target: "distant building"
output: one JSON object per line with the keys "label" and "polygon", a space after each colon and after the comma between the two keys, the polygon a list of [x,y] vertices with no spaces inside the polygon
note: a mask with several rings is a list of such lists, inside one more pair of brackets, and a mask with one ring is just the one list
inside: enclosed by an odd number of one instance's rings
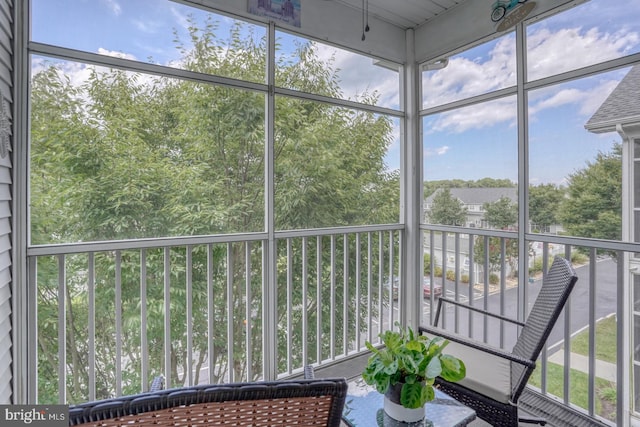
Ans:
{"label": "distant building", "polygon": [[[500,187],[498,188],[452,188],[449,190],[452,196],[460,201],[467,210],[467,217],[464,226],[482,228],[489,228],[484,218],[485,214],[483,207],[483,203],[493,203],[505,197],[515,204],[517,204],[517,188],[513,187]],[[424,213],[426,218],[431,209],[434,197],[445,189],[439,189],[424,200]]]}

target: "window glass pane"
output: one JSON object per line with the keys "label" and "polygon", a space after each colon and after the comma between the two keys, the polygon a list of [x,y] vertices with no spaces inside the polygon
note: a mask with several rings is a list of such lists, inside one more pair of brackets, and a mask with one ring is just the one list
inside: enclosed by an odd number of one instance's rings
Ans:
{"label": "window glass pane", "polygon": [[326,104],[278,96],[276,105],[275,144],[276,156],[275,201],[277,229],[303,229],[319,227],[342,226],[397,222],[399,214],[399,175],[396,167],[399,136],[399,120],[384,116],[343,108],[333,107]]}
{"label": "window glass pane", "polygon": [[[285,88],[373,105],[400,110],[399,93],[400,89],[399,66],[329,45],[299,37],[283,32],[276,32],[276,85]],[[304,75],[318,75],[323,74],[323,78],[311,79],[300,78]]]}
{"label": "window glass pane", "polygon": [[516,100],[514,96],[425,117],[423,123],[425,220],[429,223],[505,229],[513,229],[517,224],[517,157]]}
{"label": "window glass pane", "polygon": [[635,53],[640,52],[640,0],[631,0],[623,2],[617,2],[609,0],[591,0],[553,16],[535,23],[527,27],[527,76],[530,81],[542,78]]}
{"label": "window glass pane", "polygon": [[[428,108],[486,93],[507,87],[514,86],[516,82],[516,59],[515,36],[513,32],[501,37],[453,56],[446,62],[439,64],[447,66],[443,68],[432,70],[425,69],[429,65],[423,65],[422,80],[423,94],[422,107]],[[436,64],[434,68],[440,68]]]}
{"label": "window glass pane", "polygon": [[529,92],[529,171],[530,189],[529,212],[532,225],[553,225],[553,233],[562,233],[574,236],[617,240],[621,239],[622,220],[621,211],[622,184],[621,140],[614,127],[608,127],[617,114],[624,116],[623,110],[614,110],[614,117],[602,113],[612,98],[608,97],[629,69],[589,77]]}
{"label": "window glass pane", "polygon": [[34,57],[31,87],[31,218],[33,244],[258,231],[264,230],[264,94],[91,66],[72,62],[49,62],[43,57]]}
{"label": "window glass pane", "polygon": [[84,0],[32,0],[32,40],[48,44],[90,52],[222,76],[258,82],[265,82],[266,28],[167,0],[88,1]]}

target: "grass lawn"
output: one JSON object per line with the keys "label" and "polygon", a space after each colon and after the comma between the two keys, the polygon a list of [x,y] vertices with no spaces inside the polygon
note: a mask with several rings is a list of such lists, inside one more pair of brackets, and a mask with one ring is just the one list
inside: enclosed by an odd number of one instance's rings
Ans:
{"label": "grass lawn", "polygon": [[[616,364],[617,343],[616,336],[616,322],[615,315],[602,320],[596,324],[596,358],[605,361]],[[604,418],[615,421],[616,413],[616,383],[596,377],[595,386],[596,390],[595,403],[595,413]],[[569,376],[569,384],[570,402],[584,409],[588,409],[588,374],[571,368]],[[548,362],[547,367],[547,392],[560,398],[564,398],[564,369],[562,365]],[[571,339],[571,351],[588,357],[589,343],[588,328]],[[541,388],[541,374],[538,366],[530,378],[529,383],[537,388]]]}
{"label": "grass lawn", "polygon": [[[615,316],[611,316],[596,323],[596,358],[600,360],[616,364],[617,348],[617,325]],[[588,356],[589,344],[589,331],[586,329],[573,338],[571,342],[571,352]]]}
{"label": "grass lawn", "polygon": [[[615,421],[615,415],[616,387],[615,383],[596,377],[596,382],[595,413],[609,420]],[[572,369],[571,369],[569,381],[570,385],[569,391],[570,395],[570,402],[577,406],[586,409],[588,408],[588,374]],[[563,366],[553,363],[547,363],[547,392],[560,398],[564,398],[564,371]],[[536,368],[528,383],[538,388],[541,388],[540,369]]]}

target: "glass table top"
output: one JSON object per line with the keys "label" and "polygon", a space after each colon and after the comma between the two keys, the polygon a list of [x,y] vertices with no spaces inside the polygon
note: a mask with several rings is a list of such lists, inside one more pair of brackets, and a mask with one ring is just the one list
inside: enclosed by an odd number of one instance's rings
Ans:
{"label": "glass table top", "polygon": [[466,426],[476,418],[475,411],[450,397],[443,392],[436,389],[436,398],[425,405],[425,420],[417,423],[404,423],[396,421],[385,414],[383,408],[384,397],[360,378],[350,382],[343,415],[343,419],[347,425],[354,427],[373,427],[377,426],[392,427],[416,426],[431,427],[451,427]]}

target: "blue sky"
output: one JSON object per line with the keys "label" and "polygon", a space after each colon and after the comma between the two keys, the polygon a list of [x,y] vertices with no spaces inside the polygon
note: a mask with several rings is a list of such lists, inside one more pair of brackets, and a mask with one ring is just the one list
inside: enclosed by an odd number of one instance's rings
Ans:
{"label": "blue sky", "polygon": [[[165,64],[175,61],[181,56],[175,46],[173,29],[185,39],[188,14],[204,15],[203,11],[168,1],[148,0],[33,0],[33,40],[94,52]],[[583,167],[600,151],[608,151],[619,138],[616,134],[594,135],[583,129],[585,123],[628,70],[624,69],[537,91],[529,96],[530,183],[565,183],[567,175]],[[515,97],[424,118],[423,136],[425,180],[499,178],[517,180],[517,138]],[[640,51],[640,0],[613,2],[609,0],[592,0],[566,12],[538,22],[528,27],[529,78],[535,79]],[[515,82],[515,41],[513,33],[453,56],[445,69],[425,74],[423,80],[427,96],[422,104],[427,107],[510,86]],[[398,74],[373,65],[371,59],[327,46],[320,46],[318,53],[340,69],[341,85],[345,98],[354,98],[365,92],[376,91],[380,96],[379,105],[397,108]],[[387,164],[392,169],[399,167],[399,146],[396,141],[389,149]],[[231,18],[220,19],[219,36],[227,38]],[[70,67],[79,82],[86,76],[86,70]],[[293,38],[282,34],[284,49]],[[258,26],[256,38],[265,34]]]}
{"label": "blue sky", "polygon": [[[528,103],[530,184],[544,183],[565,184],[567,176],[583,168],[600,152],[609,152],[613,144],[620,141],[618,134],[595,135],[585,131],[584,125],[627,72],[627,68],[529,92]],[[485,177],[509,179],[517,183],[517,143],[516,139],[517,121],[515,97],[428,117],[424,121],[424,180],[457,179],[476,180]],[[614,2],[607,0],[593,0],[568,11],[533,24],[527,29],[528,79],[534,80],[640,51],[640,1]],[[447,68],[424,75],[423,83],[430,96],[423,101],[426,108],[511,86],[515,80],[515,43],[513,33],[508,35],[452,57]]]}

